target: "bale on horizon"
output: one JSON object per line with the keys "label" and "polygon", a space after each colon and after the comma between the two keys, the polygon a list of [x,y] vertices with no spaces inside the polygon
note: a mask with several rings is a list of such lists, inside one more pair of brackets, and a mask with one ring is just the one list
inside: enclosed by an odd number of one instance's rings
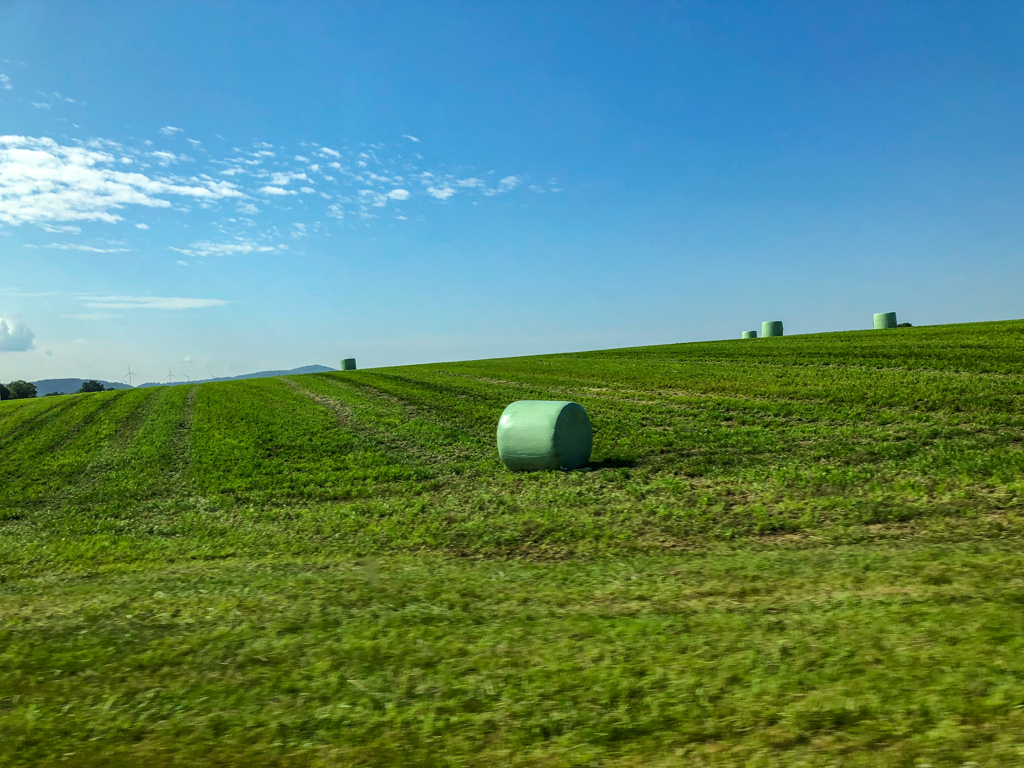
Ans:
{"label": "bale on horizon", "polygon": [[873,316],[873,328],[877,330],[884,329],[888,329],[897,327],[897,317],[896,312],[885,312],[881,313],[875,313]]}
{"label": "bale on horizon", "polygon": [[347,358],[341,360],[341,370],[346,371],[352,370],[356,370],[356,362],[355,358]]}
{"label": "bale on horizon", "polygon": [[764,321],[762,324],[762,337],[780,337],[784,335],[783,328],[783,322],[779,320],[774,321]]}

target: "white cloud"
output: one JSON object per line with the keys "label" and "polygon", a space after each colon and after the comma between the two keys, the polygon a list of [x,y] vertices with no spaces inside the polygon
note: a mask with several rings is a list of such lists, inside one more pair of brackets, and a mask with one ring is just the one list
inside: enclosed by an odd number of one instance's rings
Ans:
{"label": "white cloud", "polygon": [[130,248],[100,248],[91,246],[69,243],[52,243],[40,247],[52,249],[71,250],[94,253],[110,253],[129,252]]}
{"label": "white cloud", "polygon": [[320,154],[340,159],[341,157],[341,153],[333,149],[326,147],[320,147]]}
{"label": "white cloud", "polygon": [[229,302],[218,299],[203,299],[172,297],[101,296],[86,298],[87,306],[98,309],[150,309],[173,310],[198,309],[225,305]]}
{"label": "white cloud", "polygon": [[0,352],[10,352],[27,351],[34,348],[34,332],[16,316],[10,317],[0,315]]}
{"label": "white cloud", "polygon": [[0,87],[4,90],[12,90],[13,86],[11,84],[10,78],[5,74],[0,74]]}
{"label": "white cloud", "polygon": [[476,178],[468,178],[455,181],[456,186],[460,187],[473,188],[485,186],[485,182],[483,180]]}
{"label": "white cloud", "polygon": [[40,228],[49,233],[62,233],[81,234],[81,228],[74,225],[66,225],[56,226],[44,223],[39,224]]}
{"label": "white cloud", "polygon": [[177,264],[181,266],[187,267],[189,266],[188,262],[187,262],[183,260],[177,260]]}
{"label": "white cloud", "polygon": [[296,155],[294,158],[296,161],[301,162],[307,163],[310,162],[309,158],[300,155]]}
{"label": "white cloud", "polygon": [[508,176],[503,178],[499,182],[499,188],[505,190],[510,190],[514,189],[521,184],[521,179],[517,176]]}
{"label": "white cloud", "polygon": [[239,238],[235,242],[221,243],[216,243],[209,241],[200,241],[192,243],[183,248],[170,247],[170,249],[188,256],[197,257],[208,257],[269,252],[288,249],[284,246],[278,246],[262,244],[249,240]]}
{"label": "white cloud", "polygon": [[135,227],[141,230],[146,230],[150,229],[149,225],[148,225],[144,223],[138,223],[134,225],[136,226]]}
{"label": "white cloud", "polygon": [[276,172],[271,174],[271,184],[279,186],[287,184],[294,180],[300,180],[311,181],[305,172]]}
{"label": "white cloud", "polygon": [[183,156],[179,157],[173,153],[165,151],[155,151],[149,154],[150,156],[157,160],[160,165],[165,167],[180,160],[187,159]]}
{"label": "white cloud", "polygon": [[202,142],[199,140],[190,138],[186,140],[194,146],[201,146]]}
{"label": "white cloud", "polygon": [[252,203],[247,202],[245,203],[240,203],[236,206],[236,210],[240,213],[251,215],[259,213],[258,207]]}
{"label": "white cloud", "polygon": [[280,196],[282,195],[297,194],[296,190],[287,190],[280,187],[269,186],[265,186],[257,190],[263,194]]}
{"label": "white cloud", "polygon": [[310,187],[301,187],[299,191],[304,194],[315,194],[316,190]]}
{"label": "white cloud", "polygon": [[373,190],[365,190],[359,190],[360,202],[365,205],[370,205],[373,207],[382,207],[386,204],[388,199],[386,195],[380,194]]}
{"label": "white cloud", "polygon": [[415,143],[419,143],[420,139],[416,137],[407,134],[403,134],[403,138],[409,139],[410,140]]}
{"label": "white cloud", "polygon": [[208,201],[244,196],[235,185],[222,181],[190,179],[188,183],[176,183],[138,173],[117,171],[105,166],[114,163],[114,157],[106,152],[62,145],[51,139],[9,135],[0,137],[0,222],[16,225],[26,222],[90,220],[112,222],[123,219],[114,212],[128,205],[140,205],[148,207],[170,207],[171,203],[155,195],[178,195]]}
{"label": "white cloud", "polygon": [[159,133],[165,136],[172,136],[178,133],[182,133],[184,129],[176,127],[170,126],[166,126],[160,129],[159,128]]}
{"label": "white cloud", "polygon": [[408,199],[410,197],[410,193],[404,189],[394,189],[387,194],[387,197],[393,200],[403,201]]}
{"label": "white cloud", "polygon": [[455,190],[449,187],[437,188],[439,187],[429,186],[426,193],[437,199],[446,200],[455,194]]}
{"label": "white cloud", "polygon": [[31,102],[32,106],[38,109],[45,109],[47,110],[51,108],[51,106],[49,103],[37,102]]}

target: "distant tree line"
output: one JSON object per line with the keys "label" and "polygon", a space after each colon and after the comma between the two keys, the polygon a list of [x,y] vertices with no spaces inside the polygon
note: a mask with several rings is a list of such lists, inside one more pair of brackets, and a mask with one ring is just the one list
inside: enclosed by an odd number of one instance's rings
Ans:
{"label": "distant tree line", "polygon": [[[11,400],[37,397],[37,389],[35,384],[22,380],[15,380],[6,385],[0,384],[0,400]],[[106,391],[104,385],[96,380],[90,380],[82,383],[76,394]],[[60,392],[50,392],[46,396],[60,395]]]}
{"label": "distant tree line", "polygon": [[5,386],[0,383],[0,399],[5,400],[19,399],[36,397],[37,393],[36,386],[30,382],[22,380],[15,380]]}

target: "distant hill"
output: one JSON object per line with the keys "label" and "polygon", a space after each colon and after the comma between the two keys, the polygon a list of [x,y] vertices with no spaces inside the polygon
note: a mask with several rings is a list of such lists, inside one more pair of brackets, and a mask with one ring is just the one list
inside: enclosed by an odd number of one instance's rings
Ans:
{"label": "distant hill", "polygon": [[264,371],[228,377],[223,377],[189,381],[185,380],[178,380],[170,382],[148,382],[137,386],[142,387],[147,387],[173,385],[193,383],[206,383],[272,377],[286,375],[294,375],[312,373],[329,372],[337,370],[329,367],[318,365],[312,365],[289,370]]}
{"label": "distant hill", "polygon": [[[75,393],[87,379],[75,378],[62,378],[58,379],[45,379],[32,382],[36,386],[38,396],[43,396],[55,392],[62,394],[68,394]],[[128,385],[118,382],[111,382],[99,380],[105,389],[130,389]]]}

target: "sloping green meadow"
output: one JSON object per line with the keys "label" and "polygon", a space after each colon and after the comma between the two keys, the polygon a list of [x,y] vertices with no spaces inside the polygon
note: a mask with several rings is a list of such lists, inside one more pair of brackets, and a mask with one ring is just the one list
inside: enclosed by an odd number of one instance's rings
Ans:
{"label": "sloping green meadow", "polygon": [[[1024,764],[1024,321],[688,344],[159,388],[8,402],[0,404],[0,763],[35,765],[939,765]],[[586,407],[596,431],[589,471],[513,474],[497,458],[494,433],[502,408],[515,399],[572,399]]]}

